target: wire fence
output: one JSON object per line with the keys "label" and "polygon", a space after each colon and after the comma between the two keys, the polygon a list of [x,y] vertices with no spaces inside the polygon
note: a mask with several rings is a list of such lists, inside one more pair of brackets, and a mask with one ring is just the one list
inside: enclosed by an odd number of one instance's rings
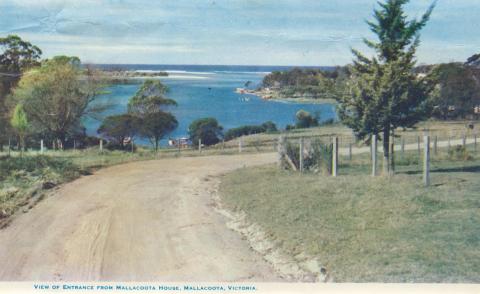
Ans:
{"label": "wire fence", "polygon": [[[435,132],[430,133],[426,132],[422,137],[417,134],[410,134],[403,136],[393,136],[387,146],[383,146],[383,142],[379,141],[375,135],[363,141],[358,141],[354,136],[325,136],[313,138],[279,138],[278,143],[279,163],[280,167],[302,172],[321,172],[325,174],[334,176],[352,174],[364,174],[368,173],[374,176],[387,173],[391,175],[396,172],[418,173],[423,172],[425,185],[429,185],[429,174],[432,169],[436,170],[448,168],[450,166],[457,166],[459,162],[473,161],[478,159],[478,135],[473,132],[466,132],[462,134],[455,133]],[[388,152],[388,157],[383,156],[385,147]]]}
{"label": "wire fence", "polygon": [[[305,136],[297,133],[285,133],[277,135],[240,137],[229,141],[220,141],[219,143],[207,146],[200,141],[193,145],[162,148],[156,153],[152,150],[135,152],[133,147],[129,153],[129,147],[124,151],[108,151],[101,139],[96,147],[92,147],[87,150],[71,150],[67,152],[47,150],[45,142],[40,141],[37,148],[28,149],[27,153],[71,157],[83,165],[95,165],[102,166],[138,160],[170,157],[216,155],[223,155],[274,152],[279,153],[279,162],[283,160],[284,167],[291,168],[301,171],[317,171],[336,176],[361,172],[375,174],[380,173],[383,167],[383,141],[377,140],[375,145],[370,138],[366,140],[358,140],[354,135],[344,135],[326,134]],[[403,170],[408,167],[421,165],[425,147],[425,136],[429,137],[430,165],[455,160],[474,160],[478,155],[478,134],[472,130],[461,132],[441,131],[425,131],[423,136],[417,132],[405,133],[391,137],[389,151],[394,154],[390,163],[392,169]],[[0,155],[9,154],[15,157],[22,153],[11,146],[3,149]],[[377,151],[373,152],[373,145]],[[285,154],[290,153],[286,159]]]}

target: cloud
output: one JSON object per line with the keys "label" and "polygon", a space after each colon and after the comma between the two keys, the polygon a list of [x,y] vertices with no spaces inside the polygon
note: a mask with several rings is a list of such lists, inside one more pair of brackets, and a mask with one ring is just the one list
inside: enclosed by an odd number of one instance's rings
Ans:
{"label": "cloud", "polygon": [[[376,5],[376,0],[339,0],[335,1],[317,0],[204,0],[200,1],[186,0],[164,1],[136,0],[0,0],[0,34],[16,33],[42,48],[46,57],[57,54],[77,55],[86,60],[97,62],[143,63],[182,63],[287,64],[334,65],[351,62],[350,46],[365,50],[361,42],[362,37],[374,38],[364,21],[372,18],[372,10]],[[438,5],[429,24],[422,32],[422,44],[419,51],[419,61],[424,62],[435,62],[454,59],[462,60],[480,49],[480,39],[472,37],[477,35],[476,19],[480,12],[480,2],[468,0],[441,0]],[[407,13],[412,16],[420,16],[430,4],[430,0],[410,1]]]}

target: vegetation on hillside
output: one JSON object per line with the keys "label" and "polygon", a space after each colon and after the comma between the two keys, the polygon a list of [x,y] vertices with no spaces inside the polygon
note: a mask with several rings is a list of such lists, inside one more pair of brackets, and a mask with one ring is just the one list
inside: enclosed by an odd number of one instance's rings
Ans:
{"label": "vegetation on hillside", "polygon": [[432,115],[436,118],[445,120],[458,119],[476,119],[480,118],[480,67],[467,64],[457,63],[449,63],[437,65],[432,67],[430,74],[436,82],[436,86],[435,90],[431,96],[432,102],[434,107]]}
{"label": "vegetation on hillside", "polygon": [[275,123],[269,121],[259,125],[248,125],[230,129],[226,132],[225,131],[224,139],[228,141],[229,140],[240,137],[254,134],[267,133],[274,133],[278,131],[277,127],[276,127]]}
{"label": "vegetation on hillside", "polygon": [[261,88],[270,90],[277,94],[281,98],[300,98],[323,99],[332,99],[345,91],[347,83],[350,77],[350,68],[346,66],[344,67],[337,67],[332,70],[312,69],[307,69],[295,68],[288,71],[275,71],[265,76],[262,82]]}
{"label": "vegetation on hillside", "polygon": [[43,190],[47,190],[61,183],[78,177],[82,171],[69,160],[60,158],[53,158],[49,156],[24,156],[22,157],[0,157],[0,228],[2,224],[2,219],[9,217],[20,207],[27,204],[34,205],[30,202],[34,196],[39,196]]}

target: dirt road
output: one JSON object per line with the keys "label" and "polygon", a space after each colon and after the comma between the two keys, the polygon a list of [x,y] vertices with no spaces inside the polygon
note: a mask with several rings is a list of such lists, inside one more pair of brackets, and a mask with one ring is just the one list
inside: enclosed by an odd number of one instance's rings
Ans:
{"label": "dirt road", "polygon": [[62,187],[27,213],[19,216],[5,229],[0,231],[0,280],[7,281],[29,280],[126,281],[275,281],[280,280],[268,264],[248,247],[248,243],[237,234],[226,227],[224,217],[214,211],[211,196],[208,192],[210,177],[238,168],[275,162],[275,154],[261,154],[259,155],[222,156],[170,159],[126,164],[101,170],[94,175],[81,178]]}

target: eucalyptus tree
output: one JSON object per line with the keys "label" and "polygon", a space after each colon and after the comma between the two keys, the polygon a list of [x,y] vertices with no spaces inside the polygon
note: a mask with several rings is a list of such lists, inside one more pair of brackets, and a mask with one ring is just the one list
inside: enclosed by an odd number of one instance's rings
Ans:
{"label": "eucalyptus tree", "polygon": [[9,133],[9,128],[8,117],[11,109],[6,104],[6,97],[10,94],[12,89],[16,86],[22,75],[25,71],[39,65],[42,52],[38,47],[26,41],[15,35],[9,35],[0,39],[0,151],[3,147],[3,144],[6,139],[6,134]]}
{"label": "eucalyptus tree", "polygon": [[83,118],[89,115],[94,115],[104,111],[109,105],[93,104],[103,86],[100,79],[92,71],[81,68],[78,58],[61,56],[50,60],[44,61],[40,67],[32,69],[24,74],[11,95],[14,104],[22,104],[27,115],[36,131],[48,134],[60,141],[63,147],[70,134],[81,126]]}
{"label": "eucalyptus tree", "polygon": [[139,135],[149,140],[156,151],[158,151],[160,140],[166,135],[174,130],[178,126],[178,122],[175,117],[171,113],[167,111],[169,106],[177,106],[176,101],[165,96],[167,95],[168,89],[161,81],[149,79],[145,81],[133,97],[130,98],[128,105],[128,110],[129,114],[138,117],[141,122],[138,131]]}

